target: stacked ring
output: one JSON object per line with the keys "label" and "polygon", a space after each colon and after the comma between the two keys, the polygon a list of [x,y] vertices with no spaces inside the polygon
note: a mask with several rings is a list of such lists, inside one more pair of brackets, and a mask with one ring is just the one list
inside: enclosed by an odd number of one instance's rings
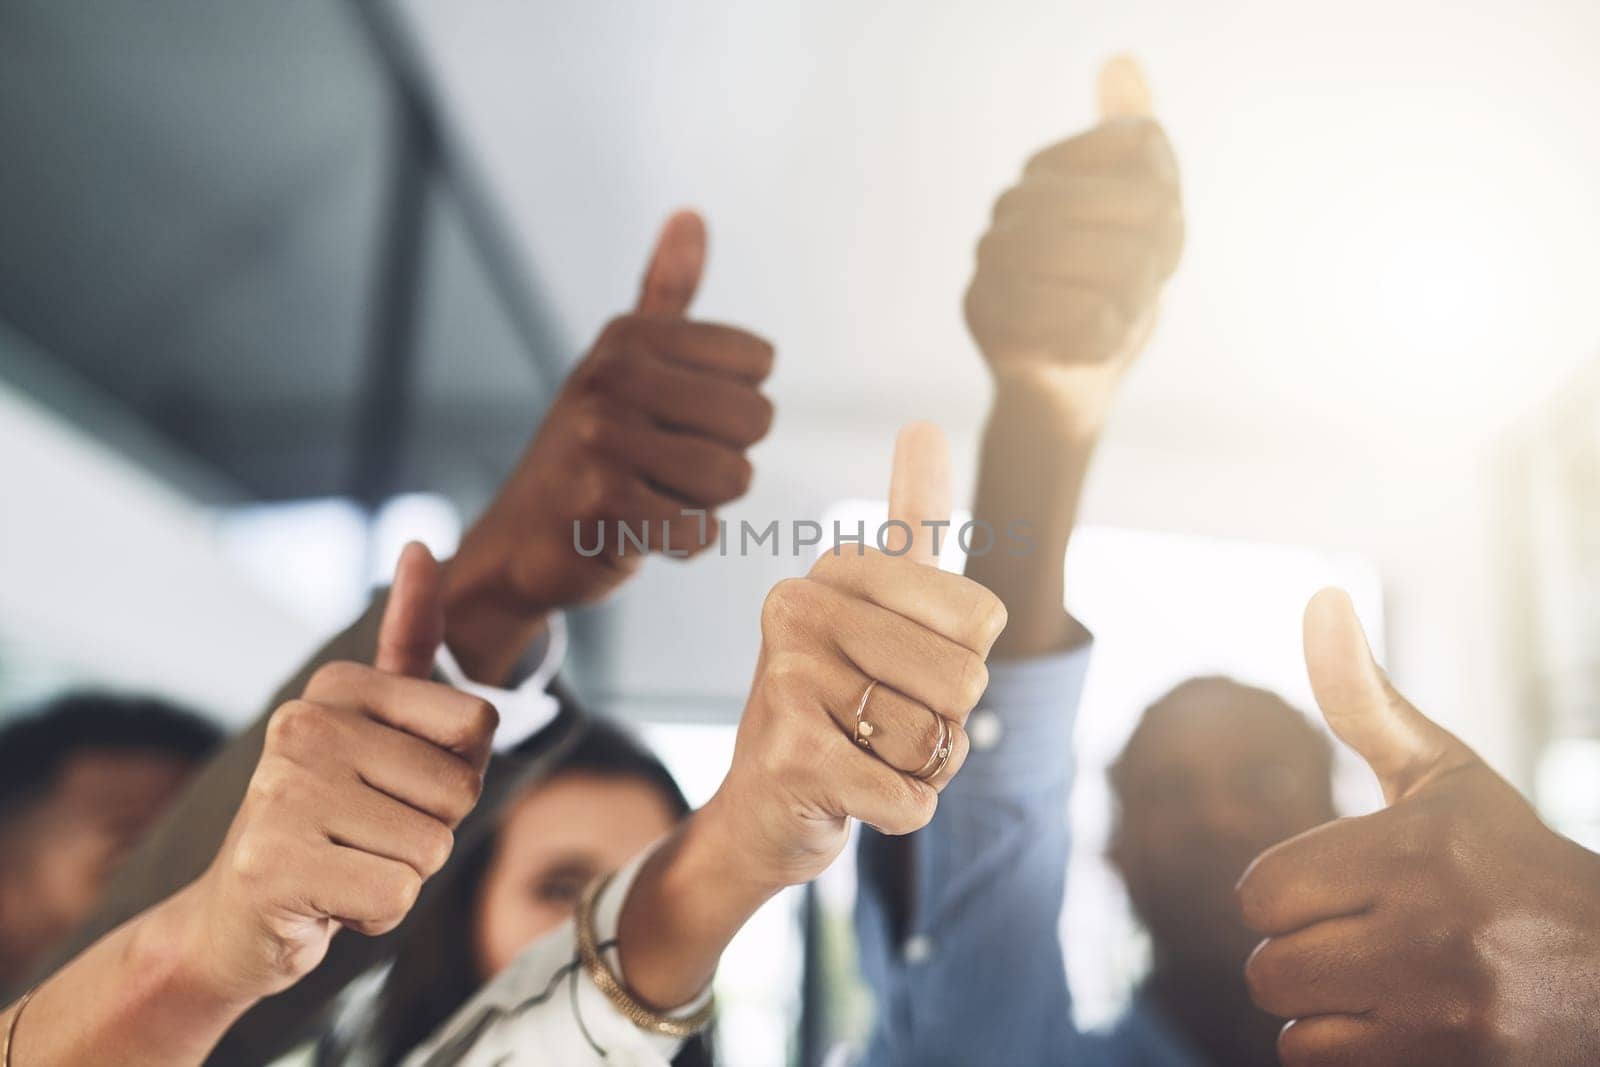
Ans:
{"label": "stacked ring", "polygon": [[874,679],[867,684],[859,700],[855,713],[855,726],[853,738],[856,744],[867,750],[872,750],[872,745],[870,739],[875,729],[874,725],[864,718],[869,699],[878,682]]}
{"label": "stacked ring", "polygon": [[954,747],[950,723],[944,716],[933,713],[938,725],[938,736],[933,750],[925,764],[911,776],[922,781],[928,781],[943,771],[951,756]]}

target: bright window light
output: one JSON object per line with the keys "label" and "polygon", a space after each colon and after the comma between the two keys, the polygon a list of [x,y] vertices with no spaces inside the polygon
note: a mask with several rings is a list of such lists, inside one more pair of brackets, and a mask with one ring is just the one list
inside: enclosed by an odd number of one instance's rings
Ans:
{"label": "bright window light", "polygon": [[251,505],[217,512],[217,537],[222,553],[271,599],[319,632],[332,633],[344,628],[364,609],[373,585],[388,583],[404,543],[420,539],[441,559],[455,552],[462,528],[459,514],[449,500],[433,494],[404,494],[384,503],[369,523],[363,510],[347,498],[334,498]]}

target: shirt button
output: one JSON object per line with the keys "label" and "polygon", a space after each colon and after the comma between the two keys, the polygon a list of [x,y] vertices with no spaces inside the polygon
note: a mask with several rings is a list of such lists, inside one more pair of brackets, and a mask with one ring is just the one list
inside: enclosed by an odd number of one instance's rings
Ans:
{"label": "shirt button", "polygon": [[974,750],[983,751],[991,749],[999,743],[1004,731],[1000,718],[995,712],[980,708],[970,718],[966,727],[971,746]]}
{"label": "shirt button", "polygon": [[913,964],[919,964],[927,961],[932,956],[934,947],[932,939],[925,935],[914,935],[904,942],[902,951],[906,962]]}

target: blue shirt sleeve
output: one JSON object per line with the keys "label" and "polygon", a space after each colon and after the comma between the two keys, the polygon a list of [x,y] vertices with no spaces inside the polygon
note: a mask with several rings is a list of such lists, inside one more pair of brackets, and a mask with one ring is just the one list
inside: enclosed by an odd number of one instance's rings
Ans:
{"label": "blue shirt sleeve", "polygon": [[[964,767],[943,794],[933,821],[909,839],[889,839],[863,826],[859,848],[856,922],[862,970],[878,1001],[865,1061],[870,1065],[1010,1063],[1043,1064],[1063,1062],[1074,1039],[1065,970],[1057,933],[1068,858],[1067,802],[1072,780],[1072,733],[1089,657],[1088,645],[1058,655],[991,664],[989,690],[967,723],[971,751]],[[896,893],[897,878],[908,892]]]}

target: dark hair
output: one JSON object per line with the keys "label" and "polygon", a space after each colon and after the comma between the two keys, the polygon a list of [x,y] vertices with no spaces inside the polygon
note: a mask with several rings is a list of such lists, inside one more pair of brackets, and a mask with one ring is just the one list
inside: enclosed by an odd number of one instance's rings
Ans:
{"label": "dark hair", "polygon": [[1120,801],[1126,782],[1127,766],[1141,739],[1154,729],[1159,721],[1170,715],[1181,713],[1185,705],[1197,695],[1204,694],[1217,698],[1231,708],[1249,708],[1262,710],[1300,728],[1304,736],[1307,750],[1323,770],[1323,778],[1331,783],[1333,750],[1328,739],[1305,714],[1276,693],[1263,688],[1246,684],[1222,675],[1195,676],[1179,683],[1146,708],[1124,746],[1108,770],[1113,792]]}
{"label": "dark hair", "polygon": [[216,725],[192,711],[154,696],[119,695],[98,691],[81,690],[62,694],[0,728],[0,828],[6,825],[50,794],[64,766],[76,755],[89,750],[152,751],[197,763],[212,754],[224,736]]}
{"label": "dark hair", "polygon": [[[468,933],[480,886],[494,852],[496,835],[491,832],[473,845],[409,932],[379,995],[370,1032],[354,1036],[363,1061],[393,1066],[437,1029],[482,986]],[[685,818],[692,808],[665,765],[628,731],[613,722],[586,717],[574,727],[578,737],[572,742],[557,728],[546,729],[513,750],[508,758],[530,762],[562,745],[570,744],[539,782],[574,773],[639,780],[656,788],[676,818]],[[676,1067],[708,1067],[713,1062],[709,1036],[704,1034],[688,1041],[673,1062]],[[318,1063],[339,1063],[352,1049],[335,1039],[319,1050]]]}

